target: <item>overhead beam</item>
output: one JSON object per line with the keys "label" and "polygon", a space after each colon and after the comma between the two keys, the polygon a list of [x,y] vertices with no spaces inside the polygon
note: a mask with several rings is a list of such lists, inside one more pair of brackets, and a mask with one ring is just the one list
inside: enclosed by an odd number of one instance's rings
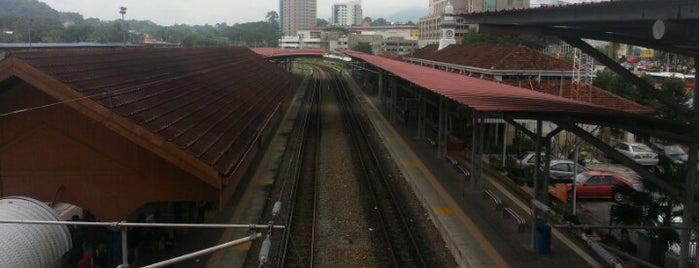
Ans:
{"label": "overhead beam", "polygon": [[573,23],[583,23],[604,21],[610,22],[652,21],[656,19],[699,20],[699,2],[690,0],[664,0],[662,1],[616,1],[582,5],[572,5],[544,8],[538,8],[519,10],[508,10],[496,12],[462,14],[456,15],[469,24],[480,24],[484,23],[499,24],[538,24],[563,25]]}
{"label": "overhead beam", "polygon": [[644,92],[648,97],[652,98],[654,97],[662,103],[681,115],[684,121],[689,121],[691,117],[688,109],[670,98],[666,93],[654,88],[644,80],[634,74],[587,43],[578,38],[569,36],[561,35],[560,38],[569,44],[580,49],[587,54],[591,56],[596,60],[602,63],[620,76],[633,84],[638,89]]}
{"label": "overhead beam", "polygon": [[[634,36],[624,35],[617,31],[610,31],[606,32],[598,31],[593,31],[580,27],[563,28],[545,25],[526,25],[494,24],[480,24],[478,28],[479,32],[507,34],[517,34],[526,33],[538,35],[553,35],[557,36],[561,35],[572,36],[576,36],[581,38],[599,40],[640,46],[653,49],[660,50],[672,53],[685,55],[694,57],[699,56],[699,52],[683,48],[677,45],[673,46],[661,41],[641,38]],[[650,27],[646,30],[650,31]]]}
{"label": "overhead beam", "polygon": [[662,137],[666,139],[683,143],[687,143],[696,138],[689,135],[689,132],[693,127],[687,124],[682,124],[668,120],[653,118],[638,118],[636,119],[627,117],[623,118],[601,117],[593,117],[577,115],[561,115],[543,114],[521,113],[514,113],[508,112],[503,115],[504,118],[512,120],[517,119],[526,119],[533,120],[540,119],[546,121],[558,121],[563,120],[573,123],[579,123],[602,126],[617,128],[623,129],[636,134],[642,134],[657,137]]}
{"label": "overhead beam", "polygon": [[522,125],[511,119],[507,118],[503,119],[518,130],[522,132],[534,141],[537,137],[537,135]]}

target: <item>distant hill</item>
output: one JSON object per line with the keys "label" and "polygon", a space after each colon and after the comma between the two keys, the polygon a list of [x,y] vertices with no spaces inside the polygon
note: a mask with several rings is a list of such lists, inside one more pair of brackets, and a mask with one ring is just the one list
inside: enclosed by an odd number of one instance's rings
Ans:
{"label": "distant hill", "polygon": [[416,24],[418,23],[420,17],[424,17],[427,16],[427,8],[412,7],[412,8],[403,9],[387,17],[386,20],[393,22],[397,22],[406,23],[410,20]]}
{"label": "distant hill", "polygon": [[0,0],[0,17],[8,17],[31,18],[45,18],[60,19],[60,12],[56,11],[46,4],[37,0]]}

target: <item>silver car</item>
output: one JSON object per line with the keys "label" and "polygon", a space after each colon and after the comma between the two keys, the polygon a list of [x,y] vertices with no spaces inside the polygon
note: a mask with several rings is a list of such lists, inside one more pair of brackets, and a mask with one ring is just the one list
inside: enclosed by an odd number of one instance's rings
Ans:
{"label": "silver car", "polygon": [[647,145],[640,143],[623,142],[615,145],[613,148],[636,162],[641,165],[648,166],[652,166],[657,165],[659,160],[657,154],[650,148]]}

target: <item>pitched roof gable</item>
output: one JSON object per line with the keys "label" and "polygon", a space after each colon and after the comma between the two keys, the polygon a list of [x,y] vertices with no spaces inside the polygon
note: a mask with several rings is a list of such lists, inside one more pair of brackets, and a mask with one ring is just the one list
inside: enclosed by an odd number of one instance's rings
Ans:
{"label": "pitched roof gable", "polygon": [[[1,64],[12,65],[12,74],[57,98],[62,101],[73,100],[67,104],[94,118],[105,121],[105,125],[175,164],[189,163],[193,175],[208,177],[207,181],[213,185],[221,184],[211,177],[229,176],[234,171],[281,102],[296,85],[296,80],[290,75],[246,48],[207,48],[179,49],[115,49],[40,51],[14,53]],[[4,73],[0,67],[0,78]]]}

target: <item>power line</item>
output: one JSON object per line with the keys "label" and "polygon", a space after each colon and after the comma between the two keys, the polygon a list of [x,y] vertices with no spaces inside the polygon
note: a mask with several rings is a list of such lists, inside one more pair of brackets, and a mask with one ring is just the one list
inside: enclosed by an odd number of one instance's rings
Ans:
{"label": "power line", "polygon": [[65,100],[34,107],[20,109],[0,114],[0,117],[4,117],[6,116],[13,115],[25,112],[33,111],[50,107],[58,105],[63,104],[80,101],[80,100],[89,99],[95,97],[105,96],[109,97],[111,94],[115,95],[119,93],[127,91],[132,89],[126,88],[126,89],[97,93],[98,94],[89,95],[77,98]]}

